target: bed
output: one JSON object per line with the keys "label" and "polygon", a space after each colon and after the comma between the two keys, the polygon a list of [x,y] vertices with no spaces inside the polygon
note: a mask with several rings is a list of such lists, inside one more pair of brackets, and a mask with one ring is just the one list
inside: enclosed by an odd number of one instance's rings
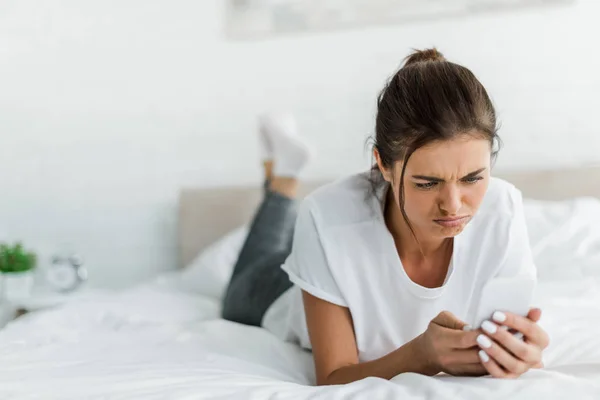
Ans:
{"label": "bed", "polygon": [[[600,398],[600,166],[567,170],[517,173],[500,175],[521,188],[527,200],[526,210],[532,243],[541,281],[535,302],[545,311],[541,322],[550,334],[552,342],[545,355],[546,369],[529,372],[517,380],[509,381],[487,378],[427,377],[414,374],[402,374],[389,381],[371,378],[342,386],[314,387],[314,374],[311,355],[292,344],[282,342],[263,329],[236,324],[219,318],[219,298],[233,257],[244,235],[244,227],[260,197],[260,189],[248,187],[200,189],[182,189],[179,206],[179,269],[123,291],[98,293],[53,309],[28,314],[16,320],[0,332],[0,398],[115,399],[222,399],[226,398],[253,399],[325,399],[400,398],[404,399],[561,398]],[[303,186],[302,193],[308,193],[323,182],[314,182]]]}

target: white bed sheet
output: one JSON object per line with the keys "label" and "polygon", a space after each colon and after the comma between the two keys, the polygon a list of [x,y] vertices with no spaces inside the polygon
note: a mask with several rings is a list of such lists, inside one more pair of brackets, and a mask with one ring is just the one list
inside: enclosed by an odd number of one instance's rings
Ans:
{"label": "white bed sheet", "polygon": [[552,343],[545,356],[546,369],[529,373],[517,380],[511,381],[482,378],[429,377],[404,373],[390,381],[372,378],[342,386],[315,387],[311,355],[290,344],[282,342],[263,329],[229,322],[218,318],[219,305],[214,299],[182,292],[175,279],[163,278],[121,293],[107,293],[86,301],[22,317],[0,332],[0,399],[52,398],[61,399],[101,398],[106,399],[189,399],[222,398],[258,399],[273,398],[323,399],[374,398],[430,399],[537,398],[600,398],[600,286],[596,279],[540,284],[536,302],[545,310],[542,323],[551,335]]}

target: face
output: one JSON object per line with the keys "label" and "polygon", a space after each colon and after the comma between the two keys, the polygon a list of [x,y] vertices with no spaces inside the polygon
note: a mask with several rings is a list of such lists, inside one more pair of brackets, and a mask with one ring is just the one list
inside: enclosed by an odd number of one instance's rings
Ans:
{"label": "face", "polygon": [[[405,211],[412,226],[418,236],[431,239],[453,237],[461,232],[479,208],[488,187],[490,176],[491,150],[489,140],[466,135],[452,140],[432,143],[415,151],[410,158],[407,164],[404,177]],[[392,184],[396,204],[399,200],[400,178],[402,171],[402,162],[396,162],[392,168],[384,170],[384,178]]]}

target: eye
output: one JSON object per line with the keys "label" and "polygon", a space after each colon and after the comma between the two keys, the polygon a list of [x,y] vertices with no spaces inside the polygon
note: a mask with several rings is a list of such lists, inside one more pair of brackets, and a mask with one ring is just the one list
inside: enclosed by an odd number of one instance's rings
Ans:
{"label": "eye", "polygon": [[477,176],[473,177],[470,177],[463,179],[463,183],[464,182],[468,184],[474,184],[483,179],[483,177]]}
{"label": "eye", "polygon": [[415,186],[419,189],[421,189],[426,190],[431,189],[437,185],[439,183],[437,182],[430,182],[426,183],[415,183]]}

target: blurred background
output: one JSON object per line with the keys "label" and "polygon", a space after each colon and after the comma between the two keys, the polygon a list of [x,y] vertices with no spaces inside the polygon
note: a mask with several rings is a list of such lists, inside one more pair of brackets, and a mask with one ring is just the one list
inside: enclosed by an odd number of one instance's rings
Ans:
{"label": "blurred background", "polygon": [[[119,288],[176,267],[176,212],[178,191],[184,186],[202,187],[260,183],[261,173],[256,136],[256,116],[271,109],[288,109],[296,115],[301,132],[319,152],[306,174],[307,179],[329,179],[356,172],[369,167],[370,155],[364,140],[373,133],[376,95],[412,48],[437,47],[448,59],[469,67],[487,88],[499,112],[504,148],[495,167],[502,170],[542,169],[600,163],[600,134],[596,119],[600,81],[599,24],[600,4],[597,0],[541,1],[512,0],[398,1],[399,5],[417,4],[408,15],[381,6],[388,1],[348,2],[348,9],[340,1],[320,2],[298,1],[138,0],[2,0],[0,8],[0,240],[23,240],[44,258],[68,248],[84,257],[92,286]],[[500,3],[516,3],[510,6],[495,8]]]}

